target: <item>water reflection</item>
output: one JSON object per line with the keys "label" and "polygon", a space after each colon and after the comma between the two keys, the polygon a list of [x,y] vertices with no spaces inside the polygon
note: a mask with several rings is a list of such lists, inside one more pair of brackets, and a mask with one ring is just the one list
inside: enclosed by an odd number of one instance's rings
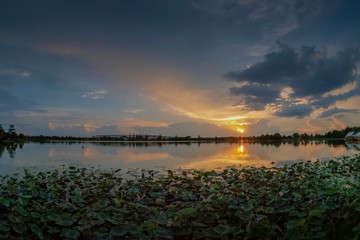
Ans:
{"label": "water reflection", "polygon": [[223,168],[227,166],[270,166],[273,161],[277,166],[304,161],[320,159],[321,160],[359,153],[360,144],[348,144],[343,141],[331,141],[271,142],[248,142],[244,141],[239,143],[185,142],[172,143],[166,142],[79,142],[69,141],[55,142],[39,143],[35,142],[25,143],[0,144],[0,174],[20,167],[31,167],[46,168],[72,164],[86,166],[100,166],[106,168],[153,168],[161,165],[166,168],[201,169],[209,169]]}
{"label": "water reflection", "polygon": [[240,145],[237,149],[237,152],[240,154],[244,154],[245,152],[245,150],[244,145]]}
{"label": "water reflection", "polygon": [[9,157],[12,158],[14,158],[16,153],[17,148],[23,149],[24,143],[0,143],[0,158],[2,157],[4,152],[6,151],[7,152]]}

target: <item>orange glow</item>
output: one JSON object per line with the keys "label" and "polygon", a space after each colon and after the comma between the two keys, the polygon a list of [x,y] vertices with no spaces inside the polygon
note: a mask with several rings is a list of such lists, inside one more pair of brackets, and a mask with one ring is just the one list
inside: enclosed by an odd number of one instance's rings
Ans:
{"label": "orange glow", "polygon": [[244,145],[240,145],[237,149],[237,152],[243,154],[245,151]]}
{"label": "orange glow", "polygon": [[212,118],[214,119],[209,118],[209,120],[221,121],[225,121],[238,120],[247,118],[247,116],[231,116],[233,117],[219,118]]}
{"label": "orange glow", "polygon": [[241,133],[244,133],[245,131],[245,130],[241,128],[237,128],[237,131]]}

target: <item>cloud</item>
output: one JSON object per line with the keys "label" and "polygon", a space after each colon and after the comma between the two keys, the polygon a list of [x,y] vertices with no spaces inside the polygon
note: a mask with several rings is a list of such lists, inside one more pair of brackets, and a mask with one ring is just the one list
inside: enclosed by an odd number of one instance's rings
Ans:
{"label": "cloud", "polygon": [[201,11],[207,12],[207,13],[215,15],[223,15],[225,14],[224,7],[226,0],[194,0],[190,2],[190,4],[192,7]]}
{"label": "cloud", "polygon": [[248,54],[252,56],[261,56],[266,53],[274,42],[294,31],[303,25],[309,22],[321,14],[324,6],[322,0],[307,1],[285,0],[276,0],[272,1],[264,0],[228,0],[224,6],[226,10],[227,15],[232,16],[236,21],[240,29],[243,30],[247,27],[251,29],[250,32],[248,28],[247,34],[252,32],[256,39],[250,48]]}
{"label": "cloud", "polygon": [[228,20],[229,18],[237,27],[239,32],[247,36],[242,38],[248,42],[247,55],[258,57],[264,55],[274,44],[278,40],[306,25],[313,22],[317,17],[321,16],[326,6],[323,0],[304,1],[294,0],[209,0],[192,0],[191,5],[196,9],[207,13],[217,17],[223,17]]}
{"label": "cloud", "polygon": [[[279,128],[270,123],[269,119],[261,119],[256,122],[246,127],[246,132],[254,136],[258,136],[265,133],[275,133],[280,132]],[[248,135],[247,133],[246,135]]]}
{"label": "cloud", "polygon": [[325,118],[333,115],[339,113],[355,113],[359,111],[356,109],[345,109],[337,108],[333,108],[328,110],[327,110],[322,113],[319,117],[320,118]]}
{"label": "cloud", "polygon": [[282,107],[280,111],[276,112],[275,115],[281,117],[297,117],[299,118],[308,116],[312,113],[313,109],[310,105],[306,104],[296,104],[298,105],[293,105]]}
{"label": "cloud", "polygon": [[133,108],[129,109],[125,109],[125,112],[135,114],[136,114],[146,111],[144,109],[140,109]]}
{"label": "cloud", "polygon": [[14,80],[21,79],[25,79],[30,77],[31,75],[30,71],[23,69],[25,68],[13,67],[9,67],[1,66],[0,64],[0,82],[2,85],[3,86],[7,86],[11,85]]}
{"label": "cloud", "polygon": [[274,102],[279,97],[280,93],[277,86],[273,86],[254,84],[247,84],[240,87],[234,87],[230,88],[230,92],[234,95],[244,95],[244,100],[249,108],[249,109],[256,110],[260,110],[264,109],[266,105],[270,102]]}
{"label": "cloud", "polygon": [[236,133],[226,128],[222,127],[212,124],[206,123],[184,122],[180,123],[175,123],[170,125],[166,127],[147,127],[137,126],[133,127],[136,131],[140,133],[153,134],[158,135],[156,134],[161,134],[165,136],[173,136],[177,135],[181,132],[181,136],[189,136],[196,137],[199,135],[203,137],[210,137],[221,136],[236,135]]}
{"label": "cloud", "polygon": [[81,136],[107,135],[120,134],[120,131],[118,130],[118,126],[114,125],[98,126],[100,125],[92,123],[76,124],[61,124],[57,123],[49,122],[47,127],[51,130],[47,133],[50,135],[53,133],[60,136],[72,136],[76,137]]}
{"label": "cloud", "polygon": [[81,96],[84,98],[88,98],[96,100],[99,99],[103,99],[105,94],[107,94],[107,91],[105,90],[99,90],[97,91],[93,91],[87,92]]}
{"label": "cloud", "polygon": [[[292,48],[279,42],[279,51],[270,53],[266,55],[264,60],[253,65],[239,72],[229,72],[224,76],[232,81],[241,84],[241,86],[230,88],[230,92],[234,95],[242,96],[241,102],[248,107],[255,110],[264,109],[267,104],[276,104],[280,106],[280,110],[276,115],[278,116],[301,117],[309,115],[311,108],[314,110],[321,107],[328,107],[337,101],[347,99],[360,93],[359,81],[356,72],[357,66],[360,62],[360,48],[348,48],[338,52],[335,56],[329,57],[326,49],[317,49],[313,46],[304,46],[298,49]],[[355,88],[341,92],[336,95],[327,93],[340,89],[349,84],[354,84]],[[284,98],[278,98],[284,89],[291,90],[286,99]],[[299,102],[305,102],[310,104],[310,106],[298,105]]]}
{"label": "cloud", "polygon": [[360,95],[360,83],[359,79],[358,79],[353,82],[355,86],[355,87],[347,91],[335,95],[331,94],[320,97],[317,99],[313,99],[312,105],[322,108],[327,108],[331,105],[337,101],[347,100],[348,99],[354,96],[356,96]]}

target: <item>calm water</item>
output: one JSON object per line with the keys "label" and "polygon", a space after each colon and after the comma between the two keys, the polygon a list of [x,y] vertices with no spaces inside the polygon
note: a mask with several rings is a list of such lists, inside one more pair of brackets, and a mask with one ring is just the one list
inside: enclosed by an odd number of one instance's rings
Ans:
{"label": "calm water", "polygon": [[229,166],[249,165],[256,166],[270,166],[273,161],[277,166],[315,159],[325,160],[331,158],[360,153],[360,145],[348,144],[344,142],[332,142],[328,143],[320,142],[298,143],[300,144],[287,143],[267,144],[243,142],[234,144],[224,143],[189,143],[185,144],[155,143],[139,143],[79,142],[75,142],[37,143],[34,142],[21,145],[9,146],[0,145],[0,174],[8,174],[24,167],[36,167],[36,169],[43,169],[52,168],[62,165],[99,166],[103,168],[120,168],[124,169],[133,168],[161,168],[205,169],[209,170]]}

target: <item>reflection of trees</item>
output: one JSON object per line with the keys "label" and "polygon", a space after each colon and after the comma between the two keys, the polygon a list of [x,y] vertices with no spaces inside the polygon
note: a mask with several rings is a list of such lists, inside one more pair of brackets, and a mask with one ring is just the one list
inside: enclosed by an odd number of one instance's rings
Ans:
{"label": "reflection of trees", "polygon": [[17,148],[23,149],[24,143],[0,143],[0,159],[2,156],[4,151],[6,150],[10,158],[14,158],[16,153]]}
{"label": "reflection of trees", "polygon": [[248,144],[255,144],[253,145],[259,144],[263,146],[270,146],[279,147],[282,145],[292,145],[296,147],[302,146],[313,145],[327,144],[331,147],[346,147],[346,145],[345,140],[307,140],[309,139],[303,140],[298,139],[296,140],[289,140],[283,141],[285,140],[273,141],[269,140],[265,141],[253,140],[247,140],[241,141]]}
{"label": "reflection of trees", "polygon": [[[280,147],[283,145],[292,145],[297,147],[301,146],[314,145],[326,144],[332,147],[342,147],[346,146],[345,141],[343,140],[302,140],[269,140],[265,141],[257,140],[244,140],[239,143],[242,143],[265,146]],[[103,142],[100,141],[96,142],[90,142],[91,144],[101,146],[115,146],[135,148],[141,148],[152,147],[156,146],[160,148],[167,145],[172,145],[179,146],[177,145],[185,146],[183,145],[189,146],[193,144],[200,146],[204,144],[226,144],[224,143],[220,142],[203,141],[205,142],[200,141],[196,141],[192,142],[188,141],[180,142],[176,142],[168,141],[170,142],[163,141],[145,142],[147,141],[141,142],[117,142],[111,141]],[[227,144],[234,144],[231,142]]]}
{"label": "reflection of trees", "polygon": [[[176,145],[174,146],[181,145],[185,145],[189,146],[193,143],[191,142],[156,142],[158,141],[150,142],[114,142],[111,141],[107,142],[90,142],[91,144],[101,146],[118,146],[122,147],[139,148],[153,147],[156,146],[160,148],[165,145]],[[195,142],[197,143],[195,144],[201,144],[199,143]]]}

